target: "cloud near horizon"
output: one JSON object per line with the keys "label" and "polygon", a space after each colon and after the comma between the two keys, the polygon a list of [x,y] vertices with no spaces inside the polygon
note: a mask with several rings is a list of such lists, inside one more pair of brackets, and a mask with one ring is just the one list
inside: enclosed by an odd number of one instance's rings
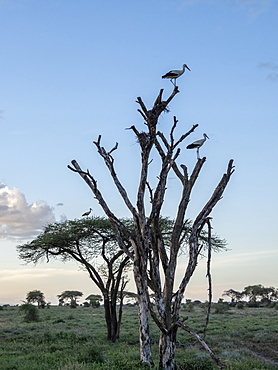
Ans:
{"label": "cloud near horizon", "polygon": [[36,267],[28,268],[21,268],[1,270],[0,273],[0,282],[8,281],[15,282],[20,279],[20,281],[34,279],[41,279],[54,277],[59,278],[66,278],[74,276],[80,276],[80,270],[75,269],[71,265],[71,269],[63,268],[59,268],[51,267],[45,268],[47,267],[40,268]]}
{"label": "cloud near horizon", "polygon": [[9,189],[7,185],[0,183],[0,239],[20,240],[24,239],[33,238],[39,233],[46,224],[54,222],[55,218],[52,208],[44,201],[28,204],[24,194],[20,192],[18,188]]}

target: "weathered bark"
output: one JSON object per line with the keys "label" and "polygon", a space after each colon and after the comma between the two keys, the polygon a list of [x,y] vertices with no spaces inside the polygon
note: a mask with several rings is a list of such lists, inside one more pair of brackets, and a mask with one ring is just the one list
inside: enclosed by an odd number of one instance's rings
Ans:
{"label": "weathered bark", "polygon": [[176,348],[177,335],[177,331],[178,327],[176,326],[166,332],[165,331],[161,331],[160,335],[159,348],[159,358],[160,356],[159,368],[166,370],[175,370],[176,368],[175,360],[174,360]]}
{"label": "weathered bark", "polygon": [[142,279],[141,274],[137,270],[138,266],[134,265],[134,276],[137,289],[137,300],[139,312],[138,311],[139,319],[139,330],[140,352],[140,358],[142,363],[146,363],[153,367],[154,364],[152,359],[151,346],[149,326],[149,320],[148,303],[146,295],[146,288],[144,279]]}

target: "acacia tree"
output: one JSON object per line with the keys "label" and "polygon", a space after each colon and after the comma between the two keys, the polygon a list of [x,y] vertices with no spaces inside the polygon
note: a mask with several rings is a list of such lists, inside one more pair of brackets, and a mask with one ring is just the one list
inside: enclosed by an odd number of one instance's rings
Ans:
{"label": "acacia tree", "polygon": [[245,287],[242,293],[243,296],[247,296],[249,298],[249,302],[253,302],[253,303],[257,302],[257,299],[260,298],[261,300],[265,300],[267,302],[271,302],[271,300],[273,300],[277,299],[278,293],[277,289],[273,287],[265,287],[260,284],[256,284],[258,285],[252,285]]}
{"label": "acacia tree", "polygon": [[44,293],[39,290],[35,290],[28,292],[26,296],[27,303],[36,303],[38,304],[38,308],[45,308],[45,304],[46,305]]}
{"label": "acacia tree", "polygon": [[[117,310],[117,301],[119,292],[124,290],[127,283],[125,278],[125,274],[130,267],[130,258],[123,251],[118,248],[114,231],[111,227],[109,220],[99,217],[76,220],[68,220],[63,222],[51,224],[45,227],[43,232],[37,238],[32,241],[17,247],[19,254],[19,258],[24,260],[28,263],[36,263],[45,258],[49,261],[49,259],[59,259],[65,262],[71,259],[75,260],[85,268],[91,279],[100,290],[103,296],[107,334],[107,339],[114,342],[119,338],[121,321],[121,307]],[[59,296],[59,302],[62,303],[64,299],[73,297],[70,290],[68,295],[63,294]],[[74,307],[77,303],[71,299],[71,306]],[[122,220],[127,226],[129,221]],[[128,249],[128,241],[124,241]]]}
{"label": "acacia tree", "polygon": [[225,290],[223,294],[221,295],[223,296],[227,296],[231,298],[231,302],[234,303],[236,303],[242,299],[243,295],[243,293],[238,291],[232,290],[234,289],[228,289],[230,290]]}
{"label": "acacia tree", "polygon": [[77,301],[78,297],[84,296],[82,295],[84,294],[80,291],[76,291],[66,290],[67,291],[63,291],[60,295],[57,296],[59,300],[59,302],[63,303],[68,300],[71,308],[76,308],[77,306]]}
{"label": "acacia tree", "polygon": [[[83,171],[77,161],[73,160],[70,169],[78,173],[90,188],[114,228],[120,248],[131,258],[136,286],[139,311],[140,345],[141,361],[153,365],[150,345],[149,324],[149,312],[160,330],[160,339],[159,344],[160,362],[159,366],[164,369],[175,369],[174,354],[175,356],[177,329],[182,328],[194,336],[209,350],[203,340],[190,328],[183,323],[179,315],[182,300],[186,288],[195,270],[199,257],[205,245],[199,240],[202,231],[206,224],[211,235],[211,212],[221,198],[233,172],[233,160],[229,161],[227,170],[212,193],[210,198],[193,221],[192,228],[188,239],[189,243],[187,268],[176,290],[174,284],[181,245],[185,237],[184,230],[184,225],[186,218],[186,212],[194,185],[207,158],[198,159],[190,175],[187,166],[181,162],[178,166],[181,150],[178,146],[195,130],[198,125],[194,126],[176,140],[174,134],[178,121],[175,117],[167,139],[163,132],[157,130],[158,119],[162,112],[167,111],[167,107],[172,100],[179,91],[176,85],[173,91],[167,100],[162,100],[163,89],[158,95],[152,108],[148,110],[140,97],[136,100],[140,106],[139,112],[143,118],[146,130],[140,132],[133,124],[130,128],[136,136],[141,149],[141,164],[138,170],[140,174],[136,203],[132,203],[115,170],[113,153],[118,147],[118,143],[110,150],[106,150],[101,144],[101,134],[94,143],[107,168],[116,187],[132,217],[135,233],[131,234],[118,217],[114,214],[102,195],[95,177],[88,171]],[[167,183],[170,171],[175,174],[181,185],[180,198],[177,204],[177,211],[170,240],[168,249],[160,225],[161,210],[164,203]],[[152,160],[151,155],[154,151],[160,158],[160,165],[155,184],[150,183],[149,173]],[[128,239],[131,245],[131,250],[126,248],[123,238]],[[155,294],[155,308],[151,305],[150,294]],[[146,195],[149,195],[150,209],[147,215]],[[220,367],[220,361],[210,352]]]}
{"label": "acacia tree", "polygon": [[86,301],[89,301],[89,303],[87,302],[85,302],[89,304],[88,305],[94,308],[96,308],[100,306],[100,301],[101,303],[102,299],[101,295],[90,294],[86,299]]}

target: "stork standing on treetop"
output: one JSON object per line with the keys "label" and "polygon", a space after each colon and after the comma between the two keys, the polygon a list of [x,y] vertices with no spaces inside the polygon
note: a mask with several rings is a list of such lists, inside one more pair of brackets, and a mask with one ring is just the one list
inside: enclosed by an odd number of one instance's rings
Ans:
{"label": "stork standing on treetop", "polygon": [[[164,79],[166,79],[164,78],[170,79],[171,83],[175,86],[176,86],[176,79],[182,75],[185,71],[185,68],[189,70],[190,71],[189,67],[185,64],[183,64],[182,69],[183,70],[172,70],[167,73],[161,77]],[[174,79],[174,83],[173,81]]]}
{"label": "stork standing on treetop", "polygon": [[200,159],[199,152],[199,148],[203,145],[207,138],[208,140],[209,138],[206,134],[205,132],[203,135],[204,138],[199,140],[195,141],[187,146],[186,148],[189,149],[195,149],[196,147],[197,151],[197,159]]}
{"label": "stork standing on treetop", "polygon": [[92,210],[92,208],[90,208],[89,211],[86,212],[82,214],[82,217],[87,216],[89,216]]}

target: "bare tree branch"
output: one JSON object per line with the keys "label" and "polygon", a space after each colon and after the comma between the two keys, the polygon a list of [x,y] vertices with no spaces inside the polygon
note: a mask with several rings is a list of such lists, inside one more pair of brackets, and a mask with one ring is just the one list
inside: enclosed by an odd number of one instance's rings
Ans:
{"label": "bare tree branch", "polygon": [[195,124],[188,132],[181,136],[179,140],[177,140],[174,146],[175,148],[178,145],[187,137],[198,127],[198,124]]}
{"label": "bare tree branch", "polygon": [[137,217],[137,212],[136,210],[129,199],[126,191],[119,180],[117,175],[113,164],[114,160],[112,156],[111,157],[111,152],[112,152],[117,149],[117,144],[107,153],[105,149],[104,148],[100,146],[100,140],[97,140],[99,141],[93,143],[97,146],[99,153],[104,160],[106,165],[108,168],[111,174],[113,180],[122,198],[130,211],[134,217]]}
{"label": "bare tree branch", "polygon": [[[174,149],[188,136],[198,127],[198,124],[193,125],[193,127],[186,133],[179,138],[177,142],[174,142],[174,136],[173,138],[174,129],[175,129],[178,122],[178,121],[175,116],[174,119],[174,123],[171,130],[170,134],[170,138],[171,144],[169,144],[163,133],[159,131],[157,132],[157,136],[159,136],[168,151],[171,146],[172,150]],[[183,176],[181,172],[180,172],[176,163],[173,163],[172,167],[176,175],[181,181],[183,184],[187,177],[187,173],[185,178],[184,176]],[[166,155],[157,139],[155,143],[156,148],[162,159],[163,161]]]}
{"label": "bare tree branch", "polygon": [[176,128],[178,121],[176,118],[176,116],[174,116],[174,123],[171,129],[170,134],[170,146],[173,147],[174,145],[174,136],[173,136],[175,128]]}
{"label": "bare tree branch", "polygon": [[[111,155],[112,152],[118,148],[118,144],[117,141],[115,145],[108,153],[108,155]],[[111,156],[111,158],[112,158],[112,157]]]}
{"label": "bare tree branch", "polygon": [[146,107],[141,98],[142,97],[137,97],[137,101],[136,102],[140,105],[143,112],[143,116],[148,117],[148,111]]}
{"label": "bare tree branch", "polygon": [[212,286],[211,267],[211,254],[212,250],[211,241],[212,234],[211,232],[212,228],[210,219],[212,218],[208,217],[206,223],[207,221],[208,231],[208,251],[207,268],[208,288],[208,296],[209,296],[207,313],[206,320],[204,328],[204,333],[203,337],[205,338],[206,337],[206,333],[209,321],[210,313],[211,309],[212,297]]}
{"label": "bare tree branch", "polygon": [[[180,305],[183,294],[186,287],[192,275],[195,270],[197,263],[197,259],[200,252],[198,248],[198,239],[204,225],[209,215],[214,207],[218,202],[221,198],[226,187],[234,170],[233,164],[233,160],[230,160],[228,165],[227,172],[223,176],[213,193],[210,199],[198,215],[195,220],[192,227],[192,231],[189,240],[189,259],[186,271],[184,276],[180,284],[177,294],[175,305]],[[202,160],[199,159],[197,163],[201,163]]]}
{"label": "bare tree branch", "polygon": [[154,106],[161,104],[162,99],[163,89],[161,89],[154,103]]}
{"label": "bare tree branch", "polygon": [[177,324],[178,326],[196,338],[198,341],[210,355],[213,360],[216,364],[219,369],[223,369],[224,368],[224,364],[222,364],[220,360],[213,352],[210,348],[200,336],[188,326],[184,324],[180,321],[178,321]]}
{"label": "bare tree branch", "polygon": [[153,191],[148,181],[147,180],[146,184],[148,188],[150,196],[150,203],[153,203]]}
{"label": "bare tree branch", "polygon": [[133,259],[133,255],[127,248],[120,235],[120,230],[132,244],[134,241],[130,234],[126,228],[122,223],[114,214],[110,209],[104,199],[102,195],[97,186],[97,182],[89,172],[90,171],[84,172],[79,165],[75,159],[70,163],[72,163],[73,167],[69,166],[67,167],[71,170],[78,173],[80,175],[90,188],[101,206],[105,213],[112,223],[113,226],[114,224],[117,228],[116,232],[117,238],[119,245],[131,259]]}

